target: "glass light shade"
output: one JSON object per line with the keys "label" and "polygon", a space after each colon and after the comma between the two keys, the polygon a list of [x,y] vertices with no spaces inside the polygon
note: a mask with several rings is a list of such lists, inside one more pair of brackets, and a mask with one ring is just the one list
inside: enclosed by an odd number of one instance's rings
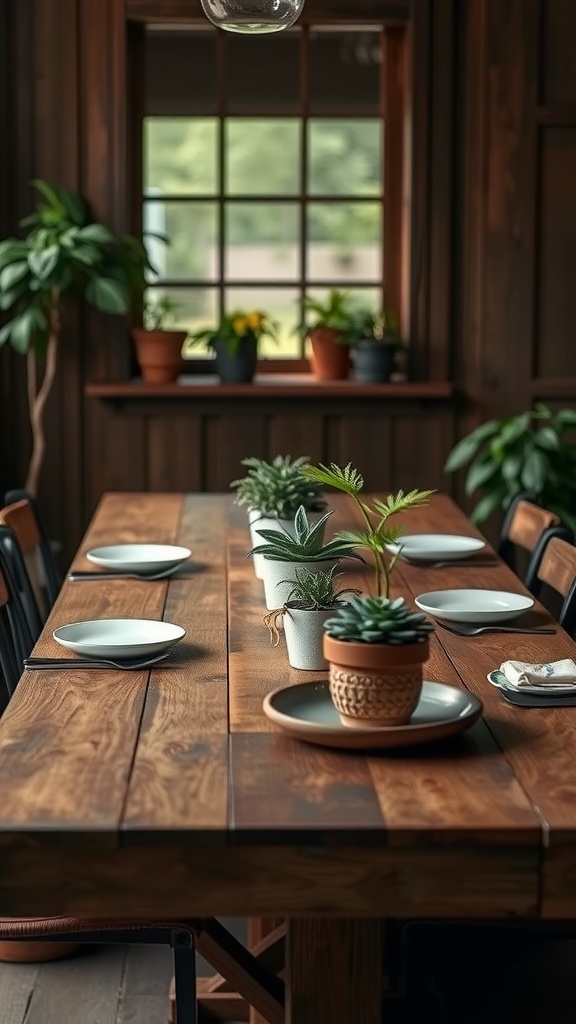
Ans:
{"label": "glass light shade", "polygon": [[203,10],[210,21],[219,28],[236,33],[251,34],[271,33],[280,31],[293,25],[303,10],[305,0],[201,0]]}

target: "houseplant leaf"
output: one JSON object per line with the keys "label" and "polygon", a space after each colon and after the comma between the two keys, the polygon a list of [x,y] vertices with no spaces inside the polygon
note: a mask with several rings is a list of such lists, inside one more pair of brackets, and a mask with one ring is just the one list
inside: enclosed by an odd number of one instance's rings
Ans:
{"label": "houseplant leaf", "polygon": [[129,307],[129,297],[126,287],[119,282],[108,278],[95,277],[89,283],[86,289],[86,299],[97,308],[104,312],[118,315],[127,314]]}

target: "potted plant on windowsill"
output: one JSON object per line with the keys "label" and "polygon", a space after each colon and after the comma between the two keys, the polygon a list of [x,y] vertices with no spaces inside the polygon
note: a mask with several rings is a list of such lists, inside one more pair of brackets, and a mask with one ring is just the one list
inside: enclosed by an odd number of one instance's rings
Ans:
{"label": "potted plant on windowsill", "polygon": [[291,589],[296,580],[296,572],[303,569],[330,572],[342,558],[353,558],[363,561],[362,556],[357,553],[351,544],[342,539],[335,538],[327,542],[323,540],[326,524],[332,512],[328,512],[315,522],[311,524],[302,505],[297,511],[294,522],[294,537],[283,530],[255,529],[263,542],[255,546],[250,553],[256,553],[264,556],[264,572],[263,581],[265,590],[266,606],[269,610],[278,609],[288,600]]}
{"label": "potted plant on windowsill", "polygon": [[384,310],[376,312],[366,309],[358,311],[350,336],[351,356],[354,367],[354,379],[362,383],[377,383],[389,381],[397,365],[399,355],[404,349],[398,333],[397,318],[393,312]]}
{"label": "potted plant on windowsill", "polygon": [[[321,485],[310,480],[303,474],[303,467],[309,464],[307,457],[301,456],[294,459],[289,455],[278,455],[271,461],[250,457],[243,459],[241,463],[249,469],[244,477],[234,481],[229,485],[236,491],[235,503],[247,506],[252,543],[253,547],[261,541],[255,529],[281,529],[294,536],[294,518],[299,507],[303,506],[309,516],[321,513],[327,505],[323,497]],[[262,556],[254,555],[254,567],[257,577],[263,576]]]}
{"label": "potted plant on windowsill", "polygon": [[205,328],[192,333],[190,339],[192,344],[206,344],[214,353],[217,373],[222,383],[250,383],[255,375],[259,342],[264,336],[278,342],[279,325],[268,313],[256,310],[248,312],[240,309],[222,316],[218,325],[214,328]]}
{"label": "potted plant on windowsill", "polygon": [[345,574],[335,573],[333,568],[327,572],[297,569],[286,601],[283,607],[269,613],[264,620],[269,629],[273,646],[278,646],[279,641],[278,620],[283,617],[284,630],[290,667],[302,670],[322,670],[328,666],[323,653],[324,622],[345,602],[341,599],[346,595],[359,595],[360,591],[354,588],[337,587],[336,580]]}
{"label": "potted plant on windowsill", "polygon": [[422,689],[423,667],[429,656],[429,635],[435,630],[423,614],[410,610],[403,598],[355,597],[324,623],[323,653],[330,666],[330,693],[343,725],[355,728],[400,726],[408,723],[418,703]]}
{"label": "potted plant on windowsill", "polygon": [[311,370],[319,380],[342,380],[348,377],[350,368],[349,335],[355,321],[354,303],[348,292],[332,288],[325,303],[306,295],[304,302],[304,316],[303,333],[310,341],[312,352],[310,362]]}
{"label": "potted plant on windowsill", "polygon": [[169,327],[174,323],[179,306],[169,295],[162,294],[157,296],[147,298],[143,306],[143,326],[132,328],[137,358],[144,381],[151,383],[169,383],[175,381],[183,368],[182,348],[187,336],[187,331]]}

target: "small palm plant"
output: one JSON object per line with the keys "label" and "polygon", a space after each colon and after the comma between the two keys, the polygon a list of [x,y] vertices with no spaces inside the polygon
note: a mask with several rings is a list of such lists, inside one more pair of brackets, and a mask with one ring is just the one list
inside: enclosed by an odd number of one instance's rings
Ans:
{"label": "small palm plant", "polygon": [[341,531],[336,535],[339,540],[350,543],[371,552],[374,558],[375,580],[375,591],[377,596],[389,597],[390,578],[397,556],[389,554],[389,546],[395,544],[405,531],[404,526],[389,526],[388,522],[391,517],[417,507],[425,505],[434,491],[430,490],[413,490],[407,493],[402,490],[388,496],[384,501],[374,498],[371,504],[364,502],[360,496],[364,486],[363,477],[349,462],[343,469],[332,462],[329,468],[321,464],[317,467],[309,466],[304,471],[311,480],[338,489],[351,497],[359,511],[364,524],[364,529],[356,531]]}

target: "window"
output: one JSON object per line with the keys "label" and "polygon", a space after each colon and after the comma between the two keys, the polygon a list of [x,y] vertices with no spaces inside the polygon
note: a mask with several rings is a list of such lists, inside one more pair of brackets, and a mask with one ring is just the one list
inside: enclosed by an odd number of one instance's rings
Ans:
{"label": "window", "polygon": [[[401,198],[386,189],[387,147],[401,160],[402,138],[385,138],[386,84],[386,25],[301,27],[265,39],[236,36],[196,25],[186,30],[153,26],[147,30],[143,147],[143,225],[157,275],[151,282],[152,291],[167,293],[179,303],[179,324],[189,329],[213,325],[223,310],[260,308],[269,312],[281,323],[281,343],[264,342],[259,355],[271,359],[299,359],[305,352],[299,330],[304,294],[324,297],[332,286],[350,291],[374,308],[401,304],[386,286],[386,261],[399,259],[400,240],[391,236],[400,219],[385,217],[385,201],[400,206]],[[165,234],[171,241],[167,246],[152,234]]]}

